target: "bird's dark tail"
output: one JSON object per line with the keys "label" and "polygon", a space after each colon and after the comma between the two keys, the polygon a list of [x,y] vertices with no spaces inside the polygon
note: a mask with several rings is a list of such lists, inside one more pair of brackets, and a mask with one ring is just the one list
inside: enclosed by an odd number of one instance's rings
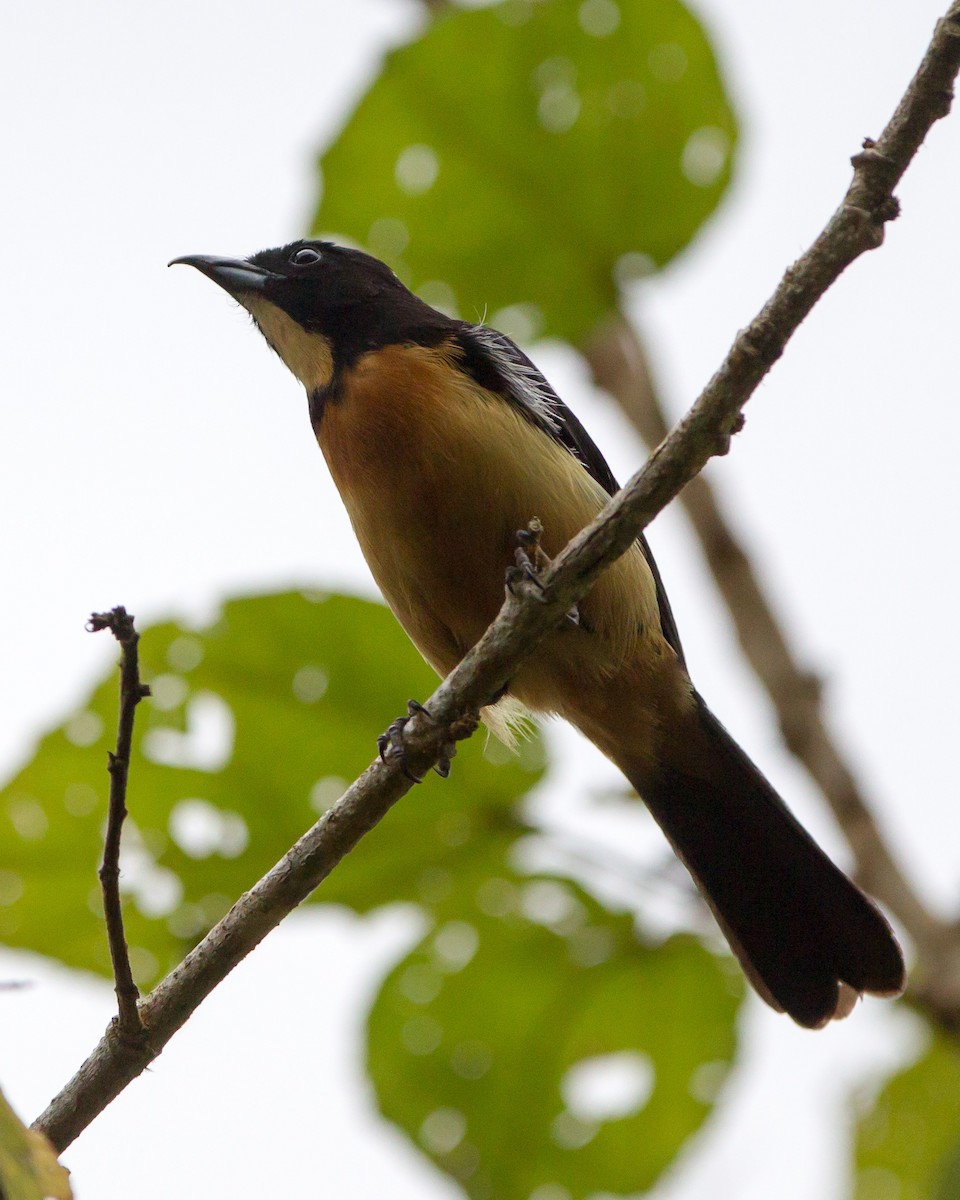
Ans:
{"label": "bird's dark tail", "polygon": [[899,946],[879,909],[833,864],[793,816],[767,781],[699,698],[690,738],[673,762],[662,763],[654,778],[631,779],[703,894],[753,985],[764,999],[805,1027],[816,1028],[848,1012],[858,994],[897,995],[904,987],[904,964]]}

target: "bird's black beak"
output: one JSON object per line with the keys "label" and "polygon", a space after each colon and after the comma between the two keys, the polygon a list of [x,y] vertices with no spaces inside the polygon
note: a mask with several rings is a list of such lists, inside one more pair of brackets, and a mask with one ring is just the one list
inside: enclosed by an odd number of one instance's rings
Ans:
{"label": "bird's black beak", "polygon": [[265,290],[268,281],[276,277],[272,273],[245,260],[203,255],[191,255],[177,258],[171,261],[168,266],[183,264],[193,266],[211,279],[234,297],[241,293],[258,292]]}

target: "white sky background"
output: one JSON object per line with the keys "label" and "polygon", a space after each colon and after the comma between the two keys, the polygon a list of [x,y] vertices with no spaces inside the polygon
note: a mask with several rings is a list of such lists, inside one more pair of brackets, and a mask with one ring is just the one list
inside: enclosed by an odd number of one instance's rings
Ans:
{"label": "white sky background", "polygon": [[[166,272],[167,259],[191,251],[243,255],[302,233],[313,203],[312,156],[348,112],[383,52],[421,19],[418,5],[395,0],[129,5],[124,3],[8,5],[0,22],[3,249],[0,480],[3,593],[0,769],[13,771],[41,731],[66,713],[113,657],[113,646],[82,631],[88,612],[123,602],[144,623],[170,615],[205,616],[224,594],[310,582],[373,590],[309,429],[303,395],[226,296],[191,271]],[[820,305],[749,406],[746,431],[712,474],[756,554],[784,619],[807,662],[829,675],[829,714],[911,874],[945,911],[956,902],[960,812],[955,771],[958,578],[956,563],[956,321],[960,113],[936,128],[898,192],[905,210],[881,250],[860,261]],[[292,921],[240,967],[162,1056],[66,1154],[80,1199],[263,1194],[418,1197],[456,1193],[372,1112],[360,1070],[358,1030],[380,974],[414,933],[406,914],[381,914],[365,922],[341,912]],[[851,0],[785,9],[762,0],[699,0],[745,124],[737,181],[721,212],[681,261],[643,290],[641,312],[662,381],[677,410],[693,399],[733,338],[839,201],[862,136],[877,134],[921,56],[944,0]],[[907,1050],[906,1023],[873,1004],[830,1032],[806,1035],[755,1003],[747,1015],[748,1049],[728,1104],[692,1160],[657,1191],[662,1200],[841,1197],[847,1095]],[[652,534],[698,686],[834,854],[844,847],[803,774],[782,755],[766,704],[739,661],[727,624],[680,521],[667,515]],[[1,954],[0,978],[33,979],[31,989],[0,994],[0,1084],[24,1117],[32,1117],[77,1067],[111,1016],[111,988],[22,955]],[[546,347],[535,355],[624,478],[642,455],[570,353]],[[561,750],[574,781],[616,776],[592,751],[565,739]]]}

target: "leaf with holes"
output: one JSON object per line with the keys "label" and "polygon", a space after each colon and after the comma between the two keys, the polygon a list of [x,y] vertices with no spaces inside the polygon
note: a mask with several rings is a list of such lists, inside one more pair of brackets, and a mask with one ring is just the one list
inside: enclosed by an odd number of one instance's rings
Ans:
{"label": "leaf with holes", "polygon": [[420,39],[387,55],[382,71],[320,162],[323,190],[312,228],[350,237],[387,261],[430,302],[477,321],[483,314],[517,336],[550,335],[578,341],[618,304],[618,283],[662,267],[683,248],[716,206],[728,182],[737,127],[703,28],[679,0],[509,0],[477,11],[452,8],[438,17]]}
{"label": "leaf with holes", "polygon": [[558,880],[517,878],[500,864],[499,875],[468,879],[423,941],[392,971],[370,1015],[368,1066],[382,1111],[476,1200],[633,1193],[649,1188],[708,1113],[735,1051],[734,1020],[742,985],[692,938],[680,935],[655,948],[639,944],[629,918],[609,913],[576,887]]}
{"label": "leaf with holes", "polygon": [[871,1200],[884,1195],[904,1200],[956,1200],[960,1178],[960,1054],[953,1040],[934,1033],[924,1053],[912,1066],[890,1078],[870,1110],[862,1116],[857,1129],[855,1200]]}
{"label": "leaf with holes", "polygon": [[[125,921],[136,978],[146,986],[168,969],[340,794],[376,753],[374,735],[402,711],[408,697],[426,697],[437,682],[383,606],[353,598],[289,593],[230,600],[210,627],[190,630],[171,622],[144,630],[140,646],[143,673],[154,693],[138,710],[122,859]],[[110,970],[97,877],[107,793],[106,752],[113,743],[117,706],[117,674],[112,668],[75,715],[43,738],[32,760],[0,794],[0,940],[106,975]],[[443,881],[473,857],[487,831],[509,841],[519,829],[514,804],[541,775],[543,753],[537,738],[526,747],[522,761],[502,753],[498,764],[485,754],[482,734],[461,746],[454,775],[447,783],[431,776],[408,803],[401,803],[317,892],[316,900],[348,904],[358,911],[437,894]]]}

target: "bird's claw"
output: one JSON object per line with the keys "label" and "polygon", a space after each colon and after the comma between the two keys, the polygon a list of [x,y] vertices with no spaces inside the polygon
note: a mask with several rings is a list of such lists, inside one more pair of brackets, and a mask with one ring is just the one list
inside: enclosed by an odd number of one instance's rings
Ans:
{"label": "bird's claw", "polygon": [[399,760],[401,773],[408,779],[415,783],[422,783],[422,777],[414,774],[409,768],[406,750],[403,739],[403,731],[410,718],[401,716],[392,722],[384,733],[378,736],[377,743],[380,759],[386,763],[390,757]]}
{"label": "bird's claw", "polygon": [[544,553],[540,544],[542,525],[538,518],[532,518],[527,528],[516,531],[517,546],[514,552],[515,564],[506,570],[506,586],[512,595],[517,585],[524,581],[533,584],[538,591],[543,592],[543,586],[540,575],[544,567],[549,565],[549,560]]}
{"label": "bird's claw", "polygon": [[[539,519],[534,517],[527,528],[516,531],[517,546],[514,552],[515,565],[508,568],[506,574],[506,586],[512,595],[516,586],[523,581],[531,583],[541,595],[545,591],[541,576],[543,570],[550,565],[551,561],[544,551],[540,541],[543,531],[543,526]],[[563,625],[580,627],[582,623],[578,605],[574,604],[565,615]]]}
{"label": "bird's claw", "polygon": [[[531,561],[523,561],[507,568],[505,578],[505,583],[508,590],[513,594],[517,586],[522,582],[529,582],[542,593],[543,586],[536,569]],[[516,554],[517,558],[526,553],[522,549],[518,548]]]}
{"label": "bird's claw", "polygon": [[[428,708],[412,698],[407,705],[408,712],[406,716],[398,717],[377,740],[378,749],[381,760],[386,762],[390,756],[399,759],[401,772],[406,778],[415,783],[421,783],[424,778],[413,773],[409,767],[403,736],[403,730],[413,715],[422,715],[432,722],[434,719]],[[451,761],[456,753],[456,742],[452,737],[441,748],[438,760],[433,769],[441,778],[447,778],[451,770]]]}

